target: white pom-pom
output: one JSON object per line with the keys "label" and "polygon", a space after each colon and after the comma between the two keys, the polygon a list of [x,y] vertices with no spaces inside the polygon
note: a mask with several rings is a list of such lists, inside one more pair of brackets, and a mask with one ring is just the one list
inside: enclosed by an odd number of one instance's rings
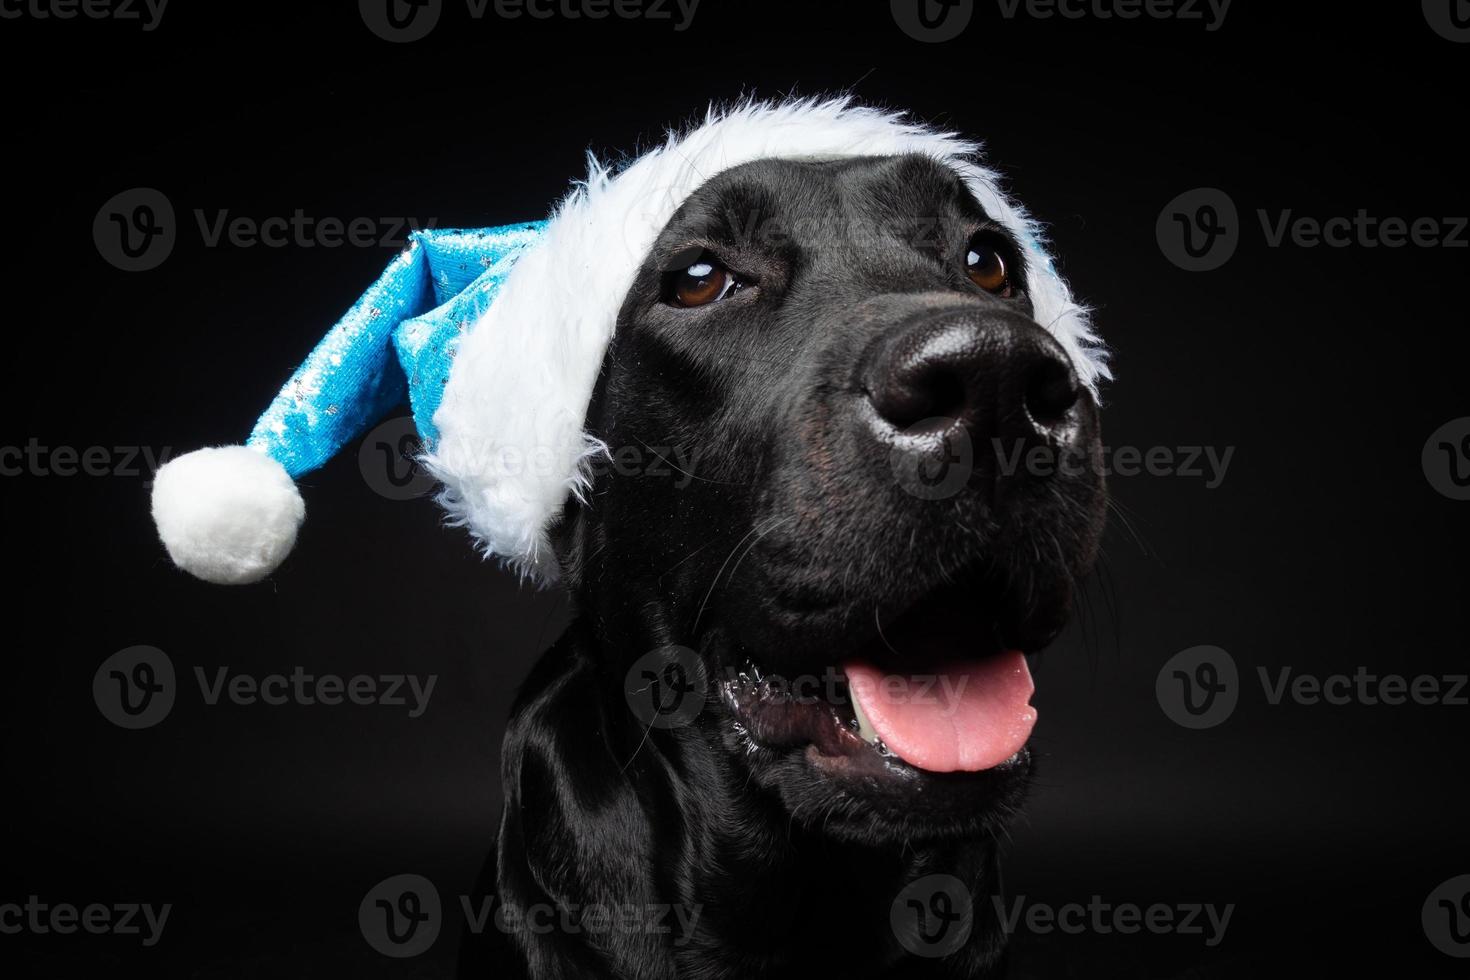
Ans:
{"label": "white pom-pom", "polygon": [[273,572],[291,551],[305,514],[304,504],[294,483],[281,464],[262,452],[243,445],[202,449],[171,460],[157,471],[152,496],[152,515],[165,548],[177,566],[203,580],[218,584],[243,584],[258,581]]}

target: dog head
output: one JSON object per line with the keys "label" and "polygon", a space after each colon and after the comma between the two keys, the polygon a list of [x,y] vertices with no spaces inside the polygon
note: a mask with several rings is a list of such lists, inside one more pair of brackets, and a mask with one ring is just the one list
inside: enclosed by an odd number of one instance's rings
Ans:
{"label": "dog head", "polygon": [[565,576],[578,597],[606,679],[605,734],[642,746],[648,733],[621,707],[627,679],[678,667],[700,710],[666,738],[776,800],[792,816],[857,840],[941,838],[985,829],[1015,802],[1026,780],[1032,685],[1025,658],[1055,637],[1096,551],[1104,504],[1094,383],[1107,372],[1085,318],[1043,250],[1036,226],[999,191],[972,143],[839,99],[738,106],[612,172],[597,166],[548,221],[479,230],[420,233],[315,348],[262,415],[246,445],[206,449],[171,460],[156,476],[152,507],[165,547],[180,566],[209,581],[245,584],[269,574],[290,551],[305,510],[292,479],[317,467],[408,392],[442,502],[487,551],[537,577]]}
{"label": "dog head", "polygon": [[610,448],[581,504],[572,506],[554,536],[567,578],[608,643],[610,699],[622,700],[614,680],[652,649],[685,650],[708,702],[682,734],[717,746],[797,819],[853,840],[936,839],[992,830],[1024,791],[1031,762],[1025,744],[1035,718],[1026,660],[1056,637],[1096,553],[1104,514],[1098,415],[1089,367],[1037,316],[1037,269],[1007,216],[988,211],[962,173],[929,155],[900,154],[832,159],[762,159],[724,170],[694,191],[659,231],[622,305],[585,426]]}

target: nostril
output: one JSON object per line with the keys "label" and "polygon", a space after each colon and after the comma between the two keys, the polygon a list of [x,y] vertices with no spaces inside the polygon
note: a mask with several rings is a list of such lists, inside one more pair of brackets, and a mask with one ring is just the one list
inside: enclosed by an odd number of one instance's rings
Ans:
{"label": "nostril", "polygon": [[1024,397],[1026,410],[1036,425],[1049,428],[1063,422],[1081,394],[1072,373],[1066,365],[1056,360],[1049,358],[1034,365],[1027,380]]}
{"label": "nostril", "polygon": [[912,421],[917,422],[925,418],[936,418],[951,419],[958,418],[965,412],[967,400],[965,380],[947,365],[934,365],[919,378],[915,386],[921,394],[923,415]]}
{"label": "nostril", "polygon": [[920,366],[919,370],[883,386],[872,395],[872,402],[881,417],[897,430],[909,432],[931,420],[936,420],[941,428],[947,427],[951,420],[958,419],[966,412],[967,394],[965,380],[949,365],[931,362]]}

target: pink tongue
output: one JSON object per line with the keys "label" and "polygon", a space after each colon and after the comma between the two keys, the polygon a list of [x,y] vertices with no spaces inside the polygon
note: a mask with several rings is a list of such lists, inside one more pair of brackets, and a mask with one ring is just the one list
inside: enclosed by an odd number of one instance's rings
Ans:
{"label": "pink tongue", "polygon": [[948,667],[938,672],[910,676],[885,674],[865,663],[844,664],[851,695],[889,750],[912,766],[934,772],[977,771],[992,768],[1014,756],[1028,740],[1038,715],[1028,702],[1035,688],[1025,658],[1019,651],[1010,651],[978,662]]}

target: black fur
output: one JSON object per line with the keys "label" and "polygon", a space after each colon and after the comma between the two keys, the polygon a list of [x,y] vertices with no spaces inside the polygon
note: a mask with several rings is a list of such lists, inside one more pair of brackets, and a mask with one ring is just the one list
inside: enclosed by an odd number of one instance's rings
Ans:
{"label": "black fur", "polygon": [[[993,224],[954,173],[922,157],[747,164],[713,178],[682,207],[662,233],[624,303],[586,426],[612,448],[585,504],[571,503],[554,535],[577,618],[522,688],[503,746],[504,818],[484,887],[500,911],[465,947],[464,973],[492,977],[765,978],[985,977],[1000,969],[1004,944],[992,903],[997,836],[1031,777],[1028,753],[985,773],[929,774],[850,746],[825,756],[833,707],[798,707],[764,722],[737,714],[720,683],[742,669],[789,677],[828,673],[916,604],[964,642],[1040,650],[1063,625],[1074,586],[1093,563],[1105,500],[1098,466],[1045,476],[1003,471],[992,438],[1098,456],[1097,409],[1058,347],[1033,320],[1018,246]],[[922,344],[946,329],[966,341],[945,369],[959,378],[958,406],[927,406],[960,419],[974,443],[974,471],[958,493],[933,501],[909,494],[894,476],[895,461],[945,450],[926,437],[886,430],[873,405],[914,396],[887,389],[928,370]],[[906,883],[935,872],[956,875],[975,898],[970,940],[942,959],[910,956],[890,928],[890,909]],[[628,707],[628,670],[639,658],[673,644],[696,651],[707,701],[689,725],[651,729]],[[693,310],[669,305],[670,277],[705,249],[748,284],[728,298]],[[1013,295],[1005,299],[978,288],[965,274],[966,241],[987,226],[1012,271]],[[1025,412],[1040,363],[1075,399],[1052,428],[1037,427]],[[602,908],[628,917],[609,924]]]}

